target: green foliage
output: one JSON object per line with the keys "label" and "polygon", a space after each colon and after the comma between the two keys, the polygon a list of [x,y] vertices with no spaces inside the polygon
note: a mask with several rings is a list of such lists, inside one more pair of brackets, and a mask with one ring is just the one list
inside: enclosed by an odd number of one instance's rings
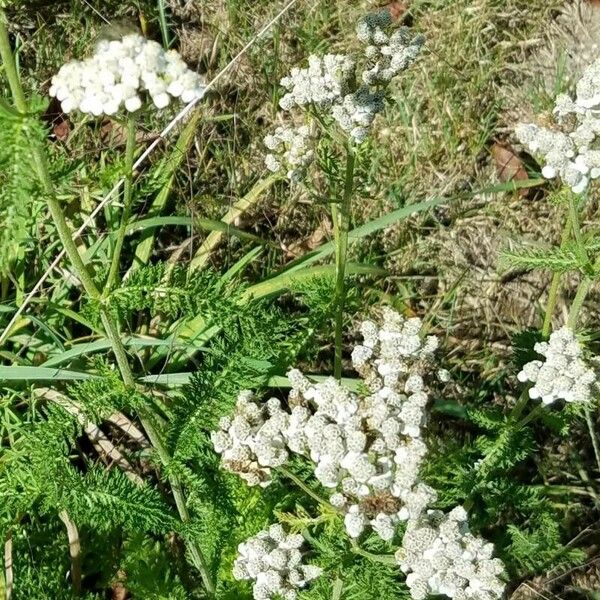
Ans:
{"label": "green foliage", "polygon": [[531,522],[521,528],[514,525],[508,525],[508,533],[511,541],[505,552],[522,576],[550,568],[564,569],[573,566],[585,559],[585,552],[580,548],[565,546],[562,541],[562,534],[560,525],[556,518],[556,515],[549,511],[542,511],[532,515]]}
{"label": "green foliage", "polygon": [[17,259],[24,260],[26,251],[32,247],[32,228],[35,216],[41,211],[43,206],[39,198],[39,187],[35,179],[31,176],[34,168],[29,148],[30,138],[43,139],[46,133],[37,120],[26,117],[11,117],[10,113],[0,110],[0,217],[3,226],[0,231],[0,275],[6,276]]}

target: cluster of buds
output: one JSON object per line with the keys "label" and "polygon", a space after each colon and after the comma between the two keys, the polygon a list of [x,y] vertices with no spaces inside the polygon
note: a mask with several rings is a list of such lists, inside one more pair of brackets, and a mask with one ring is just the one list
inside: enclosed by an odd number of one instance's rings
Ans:
{"label": "cluster of buds", "polygon": [[165,51],[161,45],[138,34],[128,34],[119,41],[100,41],[91,57],[84,60],[67,62],[52,79],[50,95],[58,99],[65,114],[76,110],[96,116],[117,114],[123,108],[132,113],[142,108],[145,95],[149,96],[156,108],[161,109],[169,105],[173,97],[187,103],[202,96],[205,88],[199,75],[190,70],[176,51]]}
{"label": "cluster of buds", "polygon": [[467,512],[461,507],[456,507],[446,515],[440,511],[429,511],[423,514],[417,519],[409,521],[402,546],[396,553],[396,559],[401,568],[407,575],[406,582],[410,590],[413,600],[424,600],[431,595],[443,595],[458,600],[499,600],[502,596],[506,586],[499,576],[505,571],[501,560],[493,558],[494,546],[469,532]]}
{"label": "cluster of buds", "polygon": [[543,404],[550,404],[560,399],[570,402],[589,402],[592,397],[592,391],[597,378],[595,371],[588,367],[582,358],[582,349],[572,330],[565,326],[551,334],[549,341],[535,344],[534,348],[536,352],[544,357],[545,361],[535,360],[525,364],[518,376],[520,382],[530,382],[534,384],[529,390],[529,396],[533,399],[541,398]]}
{"label": "cluster of buds", "polygon": [[316,566],[303,564],[303,556],[300,549],[304,541],[302,535],[296,534],[287,534],[281,525],[274,524],[239,545],[238,550],[238,556],[234,563],[233,574],[237,580],[253,580],[253,596],[255,600],[269,600],[275,597],[285,600],[296,600],[299,591],[321,574],[322,570]]}
{"label": "cluster of buds", "polygon": [[576,193],[581,193],[586,190],[591,180],[600,178],[600,152],[597,148],[597,139],[600,132],[600,60],[596,60],[585,71],[577,84],[575,98],[565,94],[559,95],[556,99],[554,111],[562,129],[550,129],[531,124],[519,124],[515,131],[518,139],[534,154],[542,157],[544,161],[542,175],[549,179],[558,177]]}

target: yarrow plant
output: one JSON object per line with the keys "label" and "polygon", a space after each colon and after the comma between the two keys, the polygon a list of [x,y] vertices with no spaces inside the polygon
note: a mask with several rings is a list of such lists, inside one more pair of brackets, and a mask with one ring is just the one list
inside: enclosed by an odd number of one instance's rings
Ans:
{"label": "yarrow plant", "polygon": [[530,398],[535,399],[541,398],[543,404],[551,404],[560,399],[570,402],[590,402],[597,379],[596,373],[582,360],[582,349],[572,330],[567,327],[563,327],[551,334],[548,342],[535,343],[534,350],[544,357],[545,361],[535,360],[530,362],[525,365],[518,375],[519,382],[533,382],[528,392]]}
{"label": "yarrow plant", "polygon": [[[333,378],[314,384],[297,369],[287,373],[292,386],[286,407],[275,397],[262,404],[248,391],[240,393],[233,416],[221,418],[219,430],[211,433],[214,448],[221,456],[221,467],[242,477],[248,484],[266,487],[271,483],[273,470],[283,467],[294,453],[311,460],[315,477],[329,493],[328,502],[343,518],[346,531],[350,539],[359,539],[368,528],[384,540],[393,541],[399,522],[407,522],[400,564],[405,572],[414,572],[407,583],[415,600],[424,599],[423,590],[433,593],[444,593],[454,598],[479,598],[470,591],[484,589],[488,599],[499,598],[504,586],[496,576],[502,572],[500,561],[491,561],[491,546],[468,534],[466,512],[456,509],[447,517],[427,510],[437,501],[437,493],[420,479],[420,470],[428,449],[421,437],[425,423],[428,399],[426,378],[432,371],[437,338],[430,336],[423,339],[420,318],[406,319],[392,309],[384,308],[381,325],[371,321],[362,322],[363,343],[355,347],[352,354],[353,364],[363,380],[365,392],[354,393]],[[432,539],[419,550],[416,541],[431,530],[433,516],[448,523],[438,533],[439,543]],[[460,514],[462,523],[451,540],[453,518]],[[425,576],[425,564],[429,564],[430,575]]]}
{"label": "yarrow plant", "polygon": [[[413,64],[420,52],[424,42],[423,36],[414,34],[406,27],[396,27],[389,9],[385,8],[368,15],[359,21],[356,30],[357,36],[364,49],[356,54],[327,54],[323,56],[309,55],[307,68],[295,67],[281,81],[281,85],[286,91],[279,103],[282,110],[289,114],[288,120],[293,124],[278,127],[276,131],[263,139],[268,151],[265,157],[265,165],[272,173],[283,173],[290,181],[299,182],[305,179],[310,166],[319,156],[320,148],[330,144],[342,146],[346,156],[343,190],[337,199],[327,199],[331,206],[336,252],[336,279],[334,300],[336,305],[334,373],[336,378],[341,377],[341,340],[346,290],[344,280],[350,218],[350,206],[354,188],[356,150],[368,137],[376,116],[383,111],[389,85],[394,78]],[[328,169],[322,164],[324,174],[331,179]],[[331,188],[337,187],[339,182],[329,181]]]}
{"label": "yarrow plant", "polygon": [[515,130],[517,137],[533,154],[538,155],[544,160],[542,175],[546,178],[551,179],[558,177],[576,193],[582,193],[587,189],[590,181],[600,177],[600,150],[597,139],[600,132],[600,59],[588,66],[577,84],[575,98],[563,93],[556,98],[554,112],[561,129],[551,129],[534,124],[519,124]]}
{"label": "yarrow plant", "polygon": [[[322,57],[314,55],[309,56],[307,68],[293,68],[288,76],[281,79],[281,84],[288,92],[280,99],[280,107],[285,111],[302,108],[309,130],[313,131],[313,121],[316,116],[321,122],[331,116],[350,140],[359,144],[366,140],[375,116],[383,110],[387,87],[392,80],[415,61],[424,42],[423,36],[413,35],[407,27],[401,27],[392,32],[393,22],[389,9],[383,9],[362,19],[357,26],[357,37],[365,46],[362,55],[327,54]],[[272,171],[292,167],[287,177],[297,179],[299,174],[293,162],[276,160],[270,153],[266,155],[266,167]],[[268,149],[272,150],[272,136],[267,136],[264,141]],[[319,141],[315,131],[310,141],[314,146]],[[308,137],[303,133],[304,144],[309,142]],[[308,167],[310,160],[303,163],[304,170]],[[358,73],[359,66],[364,69]]]}
{"label": "yarrow plant", "polygon": [[120,40],[103,40],[99,41],[92,56],[81,61],[77,60],[64,64],[52,80],[50,95],[58,98],[65,114],[76,110],[96,116],[113,115],[124,109],[129,112],[140,110],[147,95],[158,110],[168,106],[174,98],[186,103],[204,95],[204,85],[201,77],[189,69],[178,53],[173,50],[165,51],[160,44],[135,33],[127,35]]}
{"label": "yarrow plant", "polygon": [[237,580],[253,580],[253,596],[255,600],[269,600],[277,597],[286,600],[295,600],[298,596],[298,591],[304,588],[313,580],[321,575],[322,570],[319,566],[303,564],[303,556],[301,549],[304,543],[304,537],[299,534],[288,534],[280,524],[274,524],[239,545],[238,550],[239,554],[234,563],[233,574]]}
{"label": "yarrow plant", "polygon": [[503,597],[505,585],[500,577],[504,571],[504,566],[501,560],[493,558],[494,546],[481,538],[472,534],[469,530],[467,513],[463,507],[456,507],[447,514],[440,511],[431,510],[409,523],[404,538],[402,548],[396,552],[396,558],[400,567],[407,575],[406,582],[410,590],[413,600],[424,600],[431,595],[442,595],[458,600],[497,600]]}

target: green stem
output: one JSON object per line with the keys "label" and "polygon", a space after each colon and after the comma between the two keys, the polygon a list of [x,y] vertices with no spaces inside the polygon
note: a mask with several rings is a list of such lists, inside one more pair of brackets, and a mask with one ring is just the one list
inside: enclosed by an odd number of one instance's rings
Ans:
{"label": "green stem", "polygon": [[570,309],[567,324],[570,329],[575,329],[579,314],[592,285],[592,279],[586,276],[580,284]]}
{"label": "green stem", "polygon": [[342,596],[343,586],[343,580],[338,576],[336,578],[332,587],[332,600],[341,600]]}
{"label": "green stem", "polygon": [[3,66],[16,107],[18,111],[24,114],[28,112],[28,105],[20,81],[13,55],[8,34],[6,16],[4,10],[0,8],[0,55],[2,59]]}
{"label": "green stem", "polygon": [[585,413],[586,421],[592,444],[597,465],[598,471],[600,474],[600,443],[594,425],[592,412],[590,408],[586,406]]}
{"label": "green stem", "polygon": [[325,499],[320,496],[315,492],[308,487],[304,482],[293,473],[284,467],[279,467],[279,471],[286,477],[292,481],[301,489],[308,495],[320,504],[327,507],[334,512],[339,512],[337,508],[336,508]]}
{"label": "green stem", "polygon": [[[542,330],[542,335],[545,339],[549,336],[551,327],[553,313],[556,307],[562,274],[562,273],[556,271],[553,275],[549,291],[548,302],[546,308]],[[561,248],[564,248],[570,237],[572,226],[572,220],[571,211],[569,210],[563,231],[561,237]]]}
{"label": "green stem", "polygon": [[[185,541],[194,565],[199,572],[205,587],[209,594],[214,596],[216,590],[210,574],[207,562],[198,546],[190,540]],[[168,466],[170,459],[169,453],[163,444],[149,416],[140,416],[140,420],[147,434],[152,445],[158,453],[162,466]],[[168,478],[173,495],[181,521],[185,524],[189,523],[190,517],[185,498],[183,487],[179,479],[175,474],[171,474]]]}
{"label": "green stem", "polygon": [[335,243],[335,262],[336,266],[335,287],[335,340],[334,377],[340,381],[342,373],[343,327],[344,313],[347,289],[345,283],[345,272],[347,256],[351,201],[353,191],[355,160],[355,151],[350,145],[347,149],[347,154],[344,189],[341,202],[332,204],[332,215]]}
{"label": "green stem", "polygon": [[351,540],[352,550],[353,553],[367,558],[371,561],[396,566],[397,562],[395,556],[387,554],[383,555],[375,554],[365,550],[359,546],[355,540]]}
{"label": "green stem", "polygon": [[[126,352],[121,340],[118,324],[113,321],[110,311],[103,303],[103,298],[84,262],[75,243],[61,206],[55,192],[44,152],[41,146],[34,140],[31,144],[31,152],[36,171],[44,192],[51,216],[68,257],[88,296],[100,304],[101,318],[112,347],[124,383],[129,387],[135,387],[135,380],[128,361]],[[6,26],[5,12],[0,8],[0,54],[17,109],[22,113],[27,113],[27,105],[16,69]],[[187,540],[187,544],[194,564],[199,571],[209,594],[214,595],[215,591],[205,560],[196,544]],[[175,475],[170,475],[169,480],[182,523],[190,520],[181,483]],[[142,423],[164,466],[168,466],[170,458],[153,426],[149,419],[141,418]]]}
{"label": "green stem", "polygon": [[509,421],[515,422],[519,419],[522,413],[529,401],[528,389],[523,391],[517,402],[513,408],[509,416]]}
{"label": "green stem", "polygon": [[113,252],[112,260],[104,292],[104,298],[108,295],[113,288],[117,281],[121,256],[128,223],[131,217],[133,201],[133,169],[136,141],[136,125],[135,114],[130,114],[127,119],[127,136],[125,158],[124,192],[123,197],[123,210]]}
{"label": "green stem", "polygon": [[516,424],[515,428],[518,430],[524,427],[531,422],[536,419],[544,413],[545,407],[543,404],[537,404],[534,409]]}

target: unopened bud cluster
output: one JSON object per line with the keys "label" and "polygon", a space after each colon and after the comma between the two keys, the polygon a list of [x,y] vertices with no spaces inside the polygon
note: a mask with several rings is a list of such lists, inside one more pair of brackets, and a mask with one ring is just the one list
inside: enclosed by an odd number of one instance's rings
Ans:
{"label": "unopened bud cluster", "polygon": [[168,106],[173,98],[179,98],[186,103],[202,96],[205,88],[199,75],[190,70],[176,51],[165,51],[161,45],[138,34],[130,34],[117,41],[100,41],[91,57],[84,60],[67,62],[52,79],[50,94],[59,100],[64,112],[69,113],[75,110],[96,116],[113,115],[124,109],[130,112],[140,110],[147,95],[159,110]]}
{"label": "unopened bud cluster", "polygon": [[561,129],[550,129],[531,124],[519,124],[516,129],[517,138],[535,155],[539,155],[544,161],[542,172],[543,176],[550,179],[558,177],[576,193],[581,193],[587,189],[590,180],[600,178],[600,152],[597,139],[600,132],[600,58],[588,67],[577,84],[575,98],[563,93],[556,98],[554,112],[562,126]]}
{"label": "unopened bud cluster", "polygon": [[582,349],[572,330],[567,327],[563,327],[551,334],[549,341],[535,344],[534,348],[536,352],[544,357],[545,361],[535,360],[525,364],[518,376],[520,382],[530,382],[534,384],[529,390],[529,396],[533,399],[541,398],[543,404],[550,404],[560,399],[570,402],[589,402],[592,397],[592,391],[597,379],[595,372],[585,362],[582,357]]}
{"label": "unopened bud cluster", "polygon": [[344,514],[347,533],[356,539],[369,526],[385,540],[393,539],[396,522],[418,516],[434,500],[435,492],[419,481],[419,471],[427,449],[421,438],[421,431],[426,419],[427,392],[422,375],[437,345],[437,338],[421,338],[421,321],[417,318],[406,319],[391,309],[384,309],[381,327],[369,320],[362,324],[363,344],[356,347],[352,356],[355,367],[364,380],[368,394],[355,394],[333,378],[314,384],[295,369],[288,374],[292,386],[286,410],[276,398],[260,405],[247,391],[240,395],[234,415],[221,420],[220,430],[212,433],[213,446],[222,456],[222,467],[238,474],[251,485],[268,485],[271,480],[271,470],[283,464],[292,452],[307,457],[314,463],[314,475],[324,487],[330,490],[330,502]]}
{"label": "unopened bud cluster", "polygon": [[396,553],[396,558],[402,570],[407,574],[406,583],[410,590],[413,600],[424,600],[434,595],[443,595],[456,600],[499,600],[502,596],[506,586],[499,576],[504,572],[503,561],[493,558],[494,546],[469,532],[467,512],[461,507],[456,507],[447,514],[433,509],[421,515],[418,519],[409,521],[402,546]]}
{"label": "unopened bud cluster", "polygon": [[[356,56],[329,54],[322,57],[310,55],[307,68],[293,68],[288,76],[281,79],[281,85],[288,91],[280,100],[280,107],[286,111],[299,107],[317,112],[322,117],[330,116],[355,143],[361,143],[367,138],[376,115],[384,109],[385,89],[391,80],[415,61],[423,45],[423,36],[412,36],[406,26],[390,31],[394,27],[389,9],[383,9],[362,19],[357,26],[357,36],[365,45],[364,52]],[[298,173],[285,161],[275,161],[270,154],[267,158],[267,166],[272,171],[278,163],[289,175]],[[357,74],[359,64],[363,69]]]}
{"label": "unopened bud cluster", "polygon": [[285,600],[295,600],[298,596],[298,591],[320,575],[322,571],[318,566],[303,564],[303,557],[301,548],[304,541],[302,535],[296,534],[287,534],[281,525],[274,524],[238,546],[238,556],[234,563],[233,574],[237,580],[253,580],[253,596],[255,600],[268,600],[276,597]]}

